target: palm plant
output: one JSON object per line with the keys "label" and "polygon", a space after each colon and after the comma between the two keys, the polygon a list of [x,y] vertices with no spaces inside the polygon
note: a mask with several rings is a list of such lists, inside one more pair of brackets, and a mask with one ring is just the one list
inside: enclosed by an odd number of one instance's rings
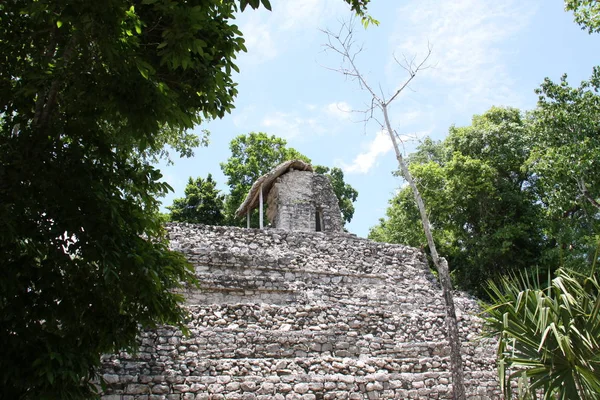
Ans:
{"label": "palm plant", "polygon": [[553,279],[549,278],[545,287],[524,276],[501,279],[500,284],[490,283],[489,293],[492,300],[491,306],[487,307],[485,321],[490,334],[499,337],[498,354],[498,369],[501,387],[506,399],[512,398],[516,387],[518,398],[526,399],[600,399],[600,288],[598,276],[594,271],[595,264],[589,276],[564,268],[559,269]]}

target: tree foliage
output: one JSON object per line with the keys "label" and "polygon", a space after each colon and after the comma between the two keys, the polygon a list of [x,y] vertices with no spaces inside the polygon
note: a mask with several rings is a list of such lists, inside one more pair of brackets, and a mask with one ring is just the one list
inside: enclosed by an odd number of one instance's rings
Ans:
{"label": "tree foliage", "polygon": [[576,23],[580,25],[583,29],[587,29],[590,34],[596,32],[596,33],[600,32],[600,2],[597,0],[565,0],[565,9],[568,11],[573,11]]}
{"label": "tree foliage", "polygon": [[[287,148],[287,140],[274,136],[270,136],[262,132],[252,132],[245,135],[240,135],[232,140],[230,144],[231,155],[226,162],[221,163],[221,169],[227,177],[227,183],[230,188],[230,194],[226,197],[225,212],[227,216],[227,225],[245,225],[245,221],[235,218],[235,212],[242,203],[254,182],[260,177],[281,163],[289,160],[300,159],[310,164],[310,159],[293,148]],[[352,218],[354,211],[353,203],[358,196],[358,192],[344,181],[343,171],[337,167],[331,168],[320,166],[314,166],[315,172],[325,174],[330,180],[337,198],[344,221],[349,223]],[[258,226],[257,218],[254,214],[252,222],[252,226]]]}
{"label": "tree foliage", "polygon": [[140,326],[180,322],[184,314],[178,304],[180,297],[171,290],[195,279],[183,256],[169,251],[156,212],[159,207],[155,197],[169,190],[158,171],[146,161],[166,143],[182,142],[181,150],[189,149],[184,131],[205,117],[218,118],[230,109],[236,89],[226,70],[234,68],[233,55],[243,49],[243,40],[230,21],[234,8],[233,3],[201,2],[197,4],[147,1],[133,6],[127,2],[39,2],[4,2],[0,7],[0,40],[2,63],[0,74],[0,220],[4,221],[0,239],[1,264],[0,339],[4,345],[0,359],[3,398],[27,399],[86,398],[93,390],[87,383],[99,361],[99,354],[133,346]]}
{"label": "tree foliage", "polygon": [[[425,141],[410,158],[412,173],[416,176],[424,197],[431,208],[431,217],[437,240],[454,267],[454,278],[459,286],[482,295],[484,281],[500,276],[514,269],[523,270],[537,266],[552,269],[562,266],[585,270],[594,261],[596,238],[600,231],[600,165],[597,158],[600,153],[600,69],[595,67],[592,77],[577,87],[570,87],[564,76],[558,84],[546,79],[537,92],[540,96],[537,108],[525,117],[518,110],[493,108],[482,116],[474,116],[472,126],[460,128],[452,127],[444,142]],[[406,243],[424,247],[425,241],[419,230],[416,208],[406,187],[392,200],[385,219],[371,230],[370,237],[376,240]]]}
{"label": "tree foliage", "polygon": [[[544,288],[537,282],[524,278],[504,278],[498,283],[490,282],[491,305],[487,310],[486,324],[491,334],[499,336],[499,373],[506,399],[511,397],[511,382],[517,381],[519,398],[534,399],[541,395],[546,399],[600,399],[600,287],[597,270],[599,242],[600,190],[598,165],[600,122],[600,68],[595,66],[590,80],[582,82],[579,88],[570,88],[564,75],[558,84],[546,78],[540,88],[535,91],[539,94],[538,106],[533,113],[533,146],[527,165],[534,178],[534,185],[544,210],[546,234],[554,243],[554,251],[558,252],[561,267],[551,281]],[[576,22],[590,33],[600,32],[600,3],[594,0],[565,0],[566,9],[574,12]],[[580,273],[566,266],[581,270],[591,266],[587,273]]]}
{"label": "tree foliage", "polygon": [[536,177],[535,184],[545,211],[545,219],[548,223],[548,234],[556,240],[558,251],[563,264],[575,268],[587,267],[592,262],[596,243],[595,236],[600,234],[600,164],[599,160],[600,148],[600,68],[596,67],[590,80],[582,82],[578,89],[569,86],[565,75],[558,84],[546,79],[537,92],[540,96],[537,108],[534,112],[534,138],[535,144],[529,162],[529,167]]}
{"label": "tree foliage", "polygon": [[[484,294],[482,282],[514,270],[522,270],[538,263],[545,245],[542,226],[538,223],[541,213],[535,193],[531,186],[532,176],[524,167],[529,156],[531,141],[528,124],[519,110],[507,108],[493,108],[482,115],[473,117],[472,125],[465,127],[451,127],[448,137],[442,142],[435,142],[428,139],[409,157],[410,169],[430,210],[435,240],[453,268],[453,278],[459,287],[480,295]],[[370,238],[381,241],[404,243],[424,247],[426,242],[420,228],[418,213],[409,189],[404,187],[392,201],[386,218],[370,231]]]}
{"label": "tree foliage", "polygon": [[338,200],[338,204],[342,214],[343,221],[347,223],[351,221],[355,211],[353,203],[357,200],[358,192],[350,185],[345,182],[343,172],[340,168],[336,167],[331,168],[318,165],[314,167],[315,172],[326,175],[330,181],[334,192]]}
{"label": "tree foliage", "polygon": [[[228,225],[245,225],[245,221],[238,220],[235,216],[235,212],[244,200],[252,185],[257,179],[284,161],[299,159],[310,162],[308,158],[292,148],[288,148],[286,140],[275,136],[270,136],[262,132],[252,132],[248,134],[236,136],[230,143],[231,155],[226,162],[221,163],[221,168],[226,177],[230,191],[225,203]],[[253,226],[258,226],[257,217],[254,216]]]}
{"label": "tree foliage", "polygon": [[597,273],[583,275],[569,269],[559,269],[554,279],[544,286],[523,276],[501,279],[498,284],[491,282],[490,295],[493,305],[487,308],[485,319],[489,334],[499,337],[498,360],[501,385],[507,399],[512,397],[512,382],[517,382],[519,399],[537,399],[541,389],[544,399],[600,399],[600,284]]}
{"label": "tree foliage", "polygon": [[[425,56],[418,61],[416,56],[409,60],[405,58],[405,62],[400,62],[396,59],[397,64],[407,73],[406,77],[390,95],[386,95],[383,90],[375,91],[364,75],[359,69],[355,61],[361,50],[356,48],[353,29],[353,23],[343,23],[339,32],[324,31],[327,36],[326,49],[341,57],[341,66],[337,71],[346,77],[357,82],[359,87],[367,92],[370,97],[370,106],[364,111],[367,121],[371,119],[377,121],[381,129],[389,135],[400,171],[413,194],[419,215],[424,235],[428,244],[430,258],[437,271],[445,303],[447,336],[450,347],[450,367],[453,381],[452,396],[456,399],[462,400],[466,398],[461,350],[461,346],[450,277],[447,260],[439,255],[431,230],[431,226],[427,208],[419,189],[408,166],[400,147],[399,137],[393,129],[389,114],[389,107],[408,86],[419,73],[428,68],[427,62],[431,54],[430,46]],[[383,118],[381,122],[374,116],[376,112],[380,112]],[[363,26],[366,28],[370,22],[379,23],[363,19]]]}
{"label": "tree foliage", "polygon": [[[15,399],[69,399],[89,397],[94,389],[87,384],[98,364],[100,354],[133,347],[139,328],[165,323],[178,324],[184,313],[177,303],[182,299],[172,291],[184,283],[194,283],[193,273],[182,256],[168,250],[156,199],[171,188],[160,181],[161,173],[149,164],[156,157],[162,157],[167,143],[186,156],[200,140],[186,132],[207,118],[220,118],[232,109],[237,89],[230,74],[238,69],[234,62],[237,53],[245,50],[244,41],[233,19],[238,6],[270,7],[268,0],[211,0],[61,1],[1,1],[0,6],[0,234],[0,343],[1,397]],[[362,15],[366,1],[347,1]]]}
{"label": "tree foliage", "polygon": [[222,225],[224,221],[224,197],[216,187],[216,183],[213,179],[210,173],[206,179],[198,178],[194,180],[190,177],[185,189],[185,197],[174,200],[172,206],[167,207],[170,211],[170,220],[177,222],[182,222],[199,223],[209,225]]}

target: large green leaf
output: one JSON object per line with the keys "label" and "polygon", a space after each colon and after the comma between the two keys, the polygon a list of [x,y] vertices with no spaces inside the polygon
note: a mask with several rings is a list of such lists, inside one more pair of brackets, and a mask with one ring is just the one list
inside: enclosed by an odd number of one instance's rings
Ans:
{"label": "large green leaf", "polygon": [[526,394],[534,399],[541,390],[545,399],[563,398],[568,399],[600,399],[600,347],[598,343],[600,321],[597,309],[600,302],[598,276],[593,273],[589,276],[567,269],[559,269],[555,277],[545,287],[521,277],[505,278],[498,284],[490,282],[491,305],[486,308],[486,325],[489,333],[499,337],[498,358],[498,370],[506,398],[512,397],[511,381],[521,380],[517,386],[527,385]]}

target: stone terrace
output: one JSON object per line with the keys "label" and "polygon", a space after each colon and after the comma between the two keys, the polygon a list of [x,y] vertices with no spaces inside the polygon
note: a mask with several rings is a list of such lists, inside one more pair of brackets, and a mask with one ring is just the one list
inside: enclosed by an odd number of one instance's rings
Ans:
{"label": "stone terrace", "polygon": [[[276,399],[450,399],[449,347],[445,337],[444,308],[441,292],[420,251],[406,246],[377,243],[345,233],[293,232],[274,229],[260,230],[171,223],[168,227],[173,249],[183,252],[195,267],[202,288],[185,292],[189,309],[188,336],[169,326],[142,334],[139,354],[122,354],[103,357],[103,374],[109,386],[103,400]],[[495,347],[494,342],[480,337],[481,325],[476,301],[458,294],[455,298],[462,337],[467,390],[471,399],[500,399],[494,363]]]}

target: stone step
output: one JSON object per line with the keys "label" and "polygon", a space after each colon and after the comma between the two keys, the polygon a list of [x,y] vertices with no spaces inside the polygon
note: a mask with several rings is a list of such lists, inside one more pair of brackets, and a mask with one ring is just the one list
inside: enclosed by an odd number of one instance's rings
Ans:
{"label": "stone step", "polygon": [[362,282],[370,285],[379,284],[386,281],[399,284],[409,279],[412,285],[417,285],[420,281],[423,286],[431,287],[435,281],[431,274],[424,274],[421,268],[406,268],[401,273],[382,270],[375,273],[360,273],[346,268],[342,265],[338,266],[334,271],[312,268],[308,265],[301,268],[292,265],[284,264],[274,265],[236,264],[223,262],[195,266],[196,274],[200,276],[243,276],[257,280],[280,280],[289,282],[298,280],[305,281],[315,281],[326,284],[336,284],[344,282]]}
{"label": "stone step", "polygon": [[[180,395],[179,399],[186,399],[185,395],[191,395],[190,399],[205,399],[218,398],[213,396],[227,394],[226,398],[253,399],[330,399],[341,398],[345,399],[402,398],[433,398],[442,399],[449,398],[451,377],[450,372],[398,373],[375,372],[362,375],[349,375],[341,373],[323,374],[288,374],[263,376],[250,374],[243,376],[226,374],[210,375],[194,375],[184,376],[176,374],[162,375],[114,375],[107,372],[103,377],[112,382],[111,391],[107,396],[155,394],[153,395]],[[494,382],[494,372],[476,372],[465,371],[465,382],[470,399],[483,398],[477,393],[488,394],[490,390],[480,383],[483,377],[490,382]],[[108,396],[103,400],[112,400]]]}
{"label": "stone step", "polygon": [[[121,362],[114,365],[119,370],[123,368],[130,374],[139,374],[150,368],[154,374],[167,367],[176,369],[187,375],[191,374],[212,375],[221,373],[225,374],[244,375],[252,374],[259,370],[265,375],[271,374],[310,373],[325,374],[329,373],[364,374],[377,371],[396,372],[404,372],[447,371],[449,358],[447,342],[432,342],[408,344],[400,344],[393,348],[356,354],[344,353],[335,348],[331,351],[323,351],[304,349],[299,352],[293,350],[292,345],[287,348],[274,344],[265,344],[254,347],[235,347],[235,343],[224,346],[214,343],[196,344],[196,341],[183,339],[174,336],[166,343],[157,343],[150,337],[145,337],[138,352],[134,354],[123,353],[118,356]],[[495,362],[493,346],[483,347],[465,343],[463,349],[464,356],[466,370],[491,370]],[[114,357],[104,359],[109,363],[118,359]]]}
{"label": "stone step", "polygon": [[291,289],[318,290],[331,295],[328,291],[342,296],[353,295],[361,295],[365,297],[388,297],[392,295],[421,297],[442,299],[442,294],[438,289],[424,279],[420,282],[412,282],[410,288],[395,279],[372,276],[364,277],[353,275],[343,275],[321,274],[304,271],[295,273],[283,270],[277,271],[271,270],[263,271],[250,270],[248,274],[243,271],[220,270],[197,273],[197,277],[202,286],[221,288],[234,288],[244,290],[287,290]]}
{"label": "stone step", "polygon": [[[340,374],[362,376],[377,372],[389,374],[398,373],[410,373],[443,372],[448,368],[448,357],[430,357],[397,359],[392,357],[366,358],[346,358],[328,356],[320,357],[260,358],[232,358],[224,357],[217,359],[211,358],[181,357],[175,358],[159,351],[154,357],[149,357],[147,353],[141,352],[135,355],[121,354],[119,364],[112,366],[113,372],[123,375],[166,374],[176,371],[181,375],[208,376],[220,375],[245,376],[253,375],[268,376],[279,376],[309,374],[315,375],[334,374]],[[104,360],[105,371],[111,369],[111,360]]]}
{"label": "stone step", "polygon": [[438,293],[430,291],[420,291],[416,288],[413,293],[406,291],[396,291],[391,287],[375,287],[364,285],[349,286],[337,285],[322,285],[314,287],[309,286],[302,282],[293,282],[280,287],[260,288],[255,286],[231,285],[229,280],[225,283],[212,279],[201,279],[202,283],[200,289],[184,290],[180,291],[186,298],[186,304],[197,306],[217,304],[259,304],[280,306],[291,305],[309,306],[316,304],[327,304],[335,307],[344,305],[382,309],[409,311],[417,311],[425,313],[439,313],[444,311],[443,300]]}
{"label": "stone step", "polygon": [[[379,299],[377,292],[367,288],[339,288],[335,290],[326,287],[318,288],[306,288],[302,287],[285,289],[249,289],[241,287],[223,287],[202,285],[200,289],[191,291],[180,291],[186,298],[186,304],[190,306],[202,306],[215,304],[219,305],[234,304],[259,304],[279,306],[288,306],[295,305],[308,306],[316,304],[325,304],[335,307],[352,306],[392,311],[434,313],[442,313],[445,309],[441,299],[423,296],[396,295],[390,291],[381,291]],[[347,296],[355,296],[349,300]]]}
{"label": "stone step", "polygon": [[[364,336],[369,335],[386,340],[390,339],[397,343],[413,341],[421,342],[428,341],[444,341],[446,336],[445,317],[443,311],[438,309],[434,312],[406,310],[394,304],[387,309],[379,306],[345,304],[341,306],[337,304],[284,306],[259,304],[215,304],[207,306],[188,306],[189,312],[188,327],[195,333],[208,329],[219,335],[223,332],[245,330],[251,335],[266,336],[284,334],[289,331],[302,333],[296,335],[311,337],[321,332],[325,335],[335,335],[337,339],[344,337],[355,337],[357,341]],[[482,332],[474,328],[480,318],[470,314],[462,314],[459,320],[459,327],[464,339],[473,339]],[[465,330],[462,326],[469,326],[470,330]]]}
{"label": "stone step", "polygon": [[[162,328],[142,334],[139,352],[134,355],[120,354],[103,358],[103,373],[109,385],[104,400],[197,400],[238,399],[243,400],[391,399],[448,399],[452,390],[448,356],[449,347],[445,338],[445,305],[437,284],[421,251],[403,246],[377,243],[343,234],[245,229],[172,224],[167,226],[173,249],[182,252],[195,267],[202,286],[200,290],[186,290],[190,314],[188,325],[190,336],[183,336],[176,328]],[[476,340],[481,331],[481,320],[473,314],[480,311],[474,299],[459,294],[456,298],[467,388],[470,399],[496,399],[500,397],[494,364],[495,347],[492,342]]]}
{"label": "stone step", "polygon": [[[176,345],[167,343],[163,344],[154,344],[143,346],[140,354],[154,354],[158,357],[170,357],[174,359],[202,359],[206,360],[233,359],[281,359],[312,358],[319,359],[325,357],[330,357],[360,359],[364,357],[379,357],[392,360],[396,363],[402,365],[426,365],[426,369],[437,368],[444,364],[443,368],[447,368],[447,360],[449,356],[449,347],[447,342],[438,342],[416,343],[412,345],[400,345],[374,350],[368,347],[361,348],[346,342],[333,343],[331,342],[300,345],[290,343],[282,344],[264,343],[255,345],[250,343],[244,345],[232,343],[227,344],[215,343],[196,344],[197,341],[186,342],[185,339]],[[492,345],[484,349],[465,343],[462,348],[463,353],[471,355],[479,351],[482,353],[475,361],[480,364],[486,364],[494,360],[494,349]],[[148,356],[144,356],[143,360],[148,360]],[[373,342],[372,346],[379,345]]]}
{"label": "stone step", "polygon": [[424,268],[424,264],[413,253],[401,254],[394,256],[370,256],[366,257],[358,256],[341,258],[337,256],[328,257],[319,250],[319,253],[311,253],[311,249],[297,248],[293,249],[285,248],[265,248],[245,249],[241,251],[221,245],[217,247],[203,247],[184,251],[187,257],[194,265],[199,266],[254,268],[262,268],[285,269],[295,271],[318,271],[322,273],[343,274],[378,274],[394,276],[398,279],[413,279],[418,276],[431,275],[431,272]]}
{"label": "stone step", "polygon": [[175,351],[189,357],[193,356],[201,358],[278,358],[301,357],[320,357],[326,355],[337,357],[357,357],[369,355],[376,357],[380,356],[398,359],[436,356],[443,357],[448,355],[448,345],[444,340],[421,342],[411,338],[403,343],[390,337],[384,338],[370,334],[360,335],[348,335],[331,332],[293,331],[256,331],[248,332],[244,330],[231,329],[219,331],[191,329],[191,337],[172,336],[167,338],[164,334],[159,337],[150,335],[143,338],[142,342],[147,352],[155,351],[159,354],[168,354]]}
{"label": "stone step", "polygon": [[201,306],[215,304],[219,305],[234,304],[259,304],[282,305],[289,305],[301,303],[302,296],[299,291],[291,289],[284,290],[262,289],[248,289],[240,287],[232,287],[226,288],[214,286],[203,285],[200,289],[178,291],[184,295],[188,306]]}
{"label": "stone step", "polygon": [[220,269],[209,268],[213,271],[197,271],[196,275],[202,284],[209,283],[213,286],[230,287],[237,287],[247,289],[286,289],[292,285],[296,286],[298,283],[302,283],[305,287],[310,287],[331,286],[331,285],[352,287],[353,286],[384,287],[397,284],[395,280],[374,276],[370,276],[362,277],[357,275],[325,274],[307,271],[298,271],[267,269],[244,269],[240,268],[232,269]]}

